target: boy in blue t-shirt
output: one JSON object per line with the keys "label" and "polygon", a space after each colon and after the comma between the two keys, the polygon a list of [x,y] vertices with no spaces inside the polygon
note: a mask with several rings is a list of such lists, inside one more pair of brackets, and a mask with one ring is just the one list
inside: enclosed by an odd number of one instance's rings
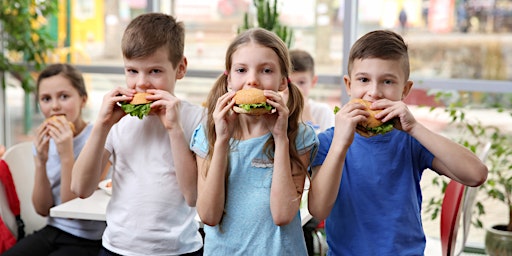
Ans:
{"label": "boy in blue t-shirt", "polygon": [[420,181],[423,170],[428,168],[468,186],[478,186],[486,180],[488,169],[475,154],[462,146],[444,137],[429,130],[415,119],[403,101],[412,88],[413,82],[409,80],[409,64],[407,46],[400,35],[390,31],[379,30],[368,33],[355,42],[349,54],[348,75],[344,76],[346,90],[352,99],[362,99],[371,102],[369,110],[381,110],[374,117],[383,122],[393,121],[399,126],[388,133],[367,137],[361,135],[355,130],[359,123],[368,121],[370,115],[366,106],[360,103],[348,103],[340,109],[335,118],[335,126],[319,134],[320,148],[312,165],[314,169],[308,203],[310,214],[319,219],[326,219],[326,232],[329,249],[328,255],[424,255],[425,239],[421,221],[421,196]]}

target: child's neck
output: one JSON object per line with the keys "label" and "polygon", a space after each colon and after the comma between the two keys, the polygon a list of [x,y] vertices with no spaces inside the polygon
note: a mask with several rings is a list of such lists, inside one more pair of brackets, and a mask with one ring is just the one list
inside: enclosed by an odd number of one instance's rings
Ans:
{"label": "child's neck", "polygon": [[245,140],[262,136],[270,132],[265,121],[263,116],[244,116],[239,119],[239,124],[237,134],[235,137],[240,140]]}

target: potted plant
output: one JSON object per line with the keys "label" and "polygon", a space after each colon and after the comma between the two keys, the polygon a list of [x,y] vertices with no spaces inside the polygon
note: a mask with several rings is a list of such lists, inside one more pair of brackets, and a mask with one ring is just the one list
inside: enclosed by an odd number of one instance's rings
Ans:
{"label": "potted plant", "polygon": [[256,27],[260,27],[273,32],[277,34],[290,49],[294,39],[293,30],[286,26],[282,25],[279,19],[279,14],[277,10],[278,0],[272,1],[274,5],[271,5],[269,0],[254,0],[253,4],[256,9],[256,16],[252,18],[248,10],[244,15],[243,25],[239,27],[237,32],[239,33],[248,29]]}
{"label": "potted plant", "polygon": [[[467,117],[470,109],[464,103],[459,102],[450,104],[443,110],[450,116],[452,125],[457,125],[457,131],[460,136],[458,139],[460,143],[477,154],[485,144],[490,143],[490,148],[485,162],[489,171],[486,182],[478,188],[479,197],[475,200],[475,205],[472,216],[472,225],[478,228],[487,228],[485,240],[485,245],[487,254],[491,255],[512,255],[512,136],[502,127],[487,125],[476,119]],[[481,218],[487,213],[483,203],[484,200],[493,200],[506,206],[508,210],[508,216],[503,216],[500,225],[490,226],[490,224],[484,225]],[[432,219],[436,219],[440,211],[441,201],[441,195],[427,200],[426,212],[430,214]],[[442,177],[437,177],[432,180],[432,185],[442,187],[443,194],[449,180]],[[505,118],[512,118],[512,112],[504,110],[504,108],[495,106],[489,108],[498,113]],[[443,97],[442,92],[437,97]]]}
{"label": "potted plant", "polygon": [[[24,121],[25,133],[29,132],[31,125],[31,119],[30,94],[34,89],[34,83],[30,71],[39,71],[44,68],[46,56],[49,50],[53,49],[54,45],[54,41],[47,30],[47,21],[45,17],[55,16],[58,10],[58,0],[35,1],[17,0],[0,0],[0,50],[2,53],[0,56],[0,77],[1,89],[4,91],[7,85],[6,72],[8,72],[19,81],[25,94],[24,103]],[[6,99],[1,99],[4,104]]]}

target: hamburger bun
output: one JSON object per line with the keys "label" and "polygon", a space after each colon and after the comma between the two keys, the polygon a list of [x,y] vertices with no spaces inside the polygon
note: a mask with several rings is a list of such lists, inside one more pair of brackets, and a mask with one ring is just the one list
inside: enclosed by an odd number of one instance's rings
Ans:
{"label": "hamburger bun", "polygon": [[[65,115],[55,115],[53,116],[52,116],[48,118],[44,121],[45,123],[46,124],[50,122],[59,122],[58,119],[59,116],[63,116],[65,119]],[[76,133],[76,129],[73,123],[69,121],[67,121],[68,124],[73,133]]]}
{"label": "hamburger bun", "polygon": [[[267,99],[262,90],[255,88],[250,88],[248,89],[243,89],[236,92],[234,96],[235,104],[233,109],[236,113],[254,115],[261,115],[268,114],[272,113],[272,107],[268,104],[266,102]],[[249,107],[246,105],[252,105]]]}
{"label": "hamburger bun", "polygon": [[366,121],[360,123],[359,125],[363,126],[363,127],[373,128],[383,125],[382,121],[379,120],[375,118],[375,115],[381,112],[381,110],[371,110],[370,107],[372,103],[368,101],[361,99],[353,99],[348,103],[357,103],[361,104],[365,106],[365,110],[370,114],[367,119]]}
{"label": "hamburger bun", "polygon": [[361,104],[365,106],[365,110],[370,114],[365,121],[358,123],[356,130],[357,133],[364,137],[371,137],[380,134],[384,134],[390,131],[395,127],[400,129],[400,123],[395,119],[392,120],[385,123],[375,117],[375,115],[381,112],[383,110],[375,110],[369,109],[372,103],[368,101],[361,99],[353,99],[348,102],[351,103],[357,103]]}
{"label": "hamburger bun", "polygon": [[129,104],[136,105],[151,103],[152,101],[147,100],[146,97],[147,96],[151,94],[147,93],[145,93],[139,92],[134,95],[132,100],[129,103]]}

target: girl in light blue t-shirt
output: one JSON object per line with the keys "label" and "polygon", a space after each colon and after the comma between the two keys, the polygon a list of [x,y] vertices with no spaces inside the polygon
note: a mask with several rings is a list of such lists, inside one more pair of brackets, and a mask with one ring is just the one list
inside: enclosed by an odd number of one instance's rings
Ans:
{"label": "girl in light blue t-shirt", "polygon": [[[301,224],[299,209],[310,160],[317,147],[317,138],[312,128],[302,123],[300,119],[303,103],[302,95],[296,86],[289,81],[290,63],[287,47],[275,34],[266,30],[255,28],[242,33],[232,42],[227,51],[225,73],[218,78],[208,97],[208,121],[197,128],[191,140],[191,148],[195,152],[199,171],[197,209],[205,228],[204,255],[307,255]],[[274,108],[273,113],[260,115],[240,114],[233,111],[235,92],[251,88],[263,89],[267,104]],[[288,87],[290,93],[288,102],[284,101],[280,93]]]}

